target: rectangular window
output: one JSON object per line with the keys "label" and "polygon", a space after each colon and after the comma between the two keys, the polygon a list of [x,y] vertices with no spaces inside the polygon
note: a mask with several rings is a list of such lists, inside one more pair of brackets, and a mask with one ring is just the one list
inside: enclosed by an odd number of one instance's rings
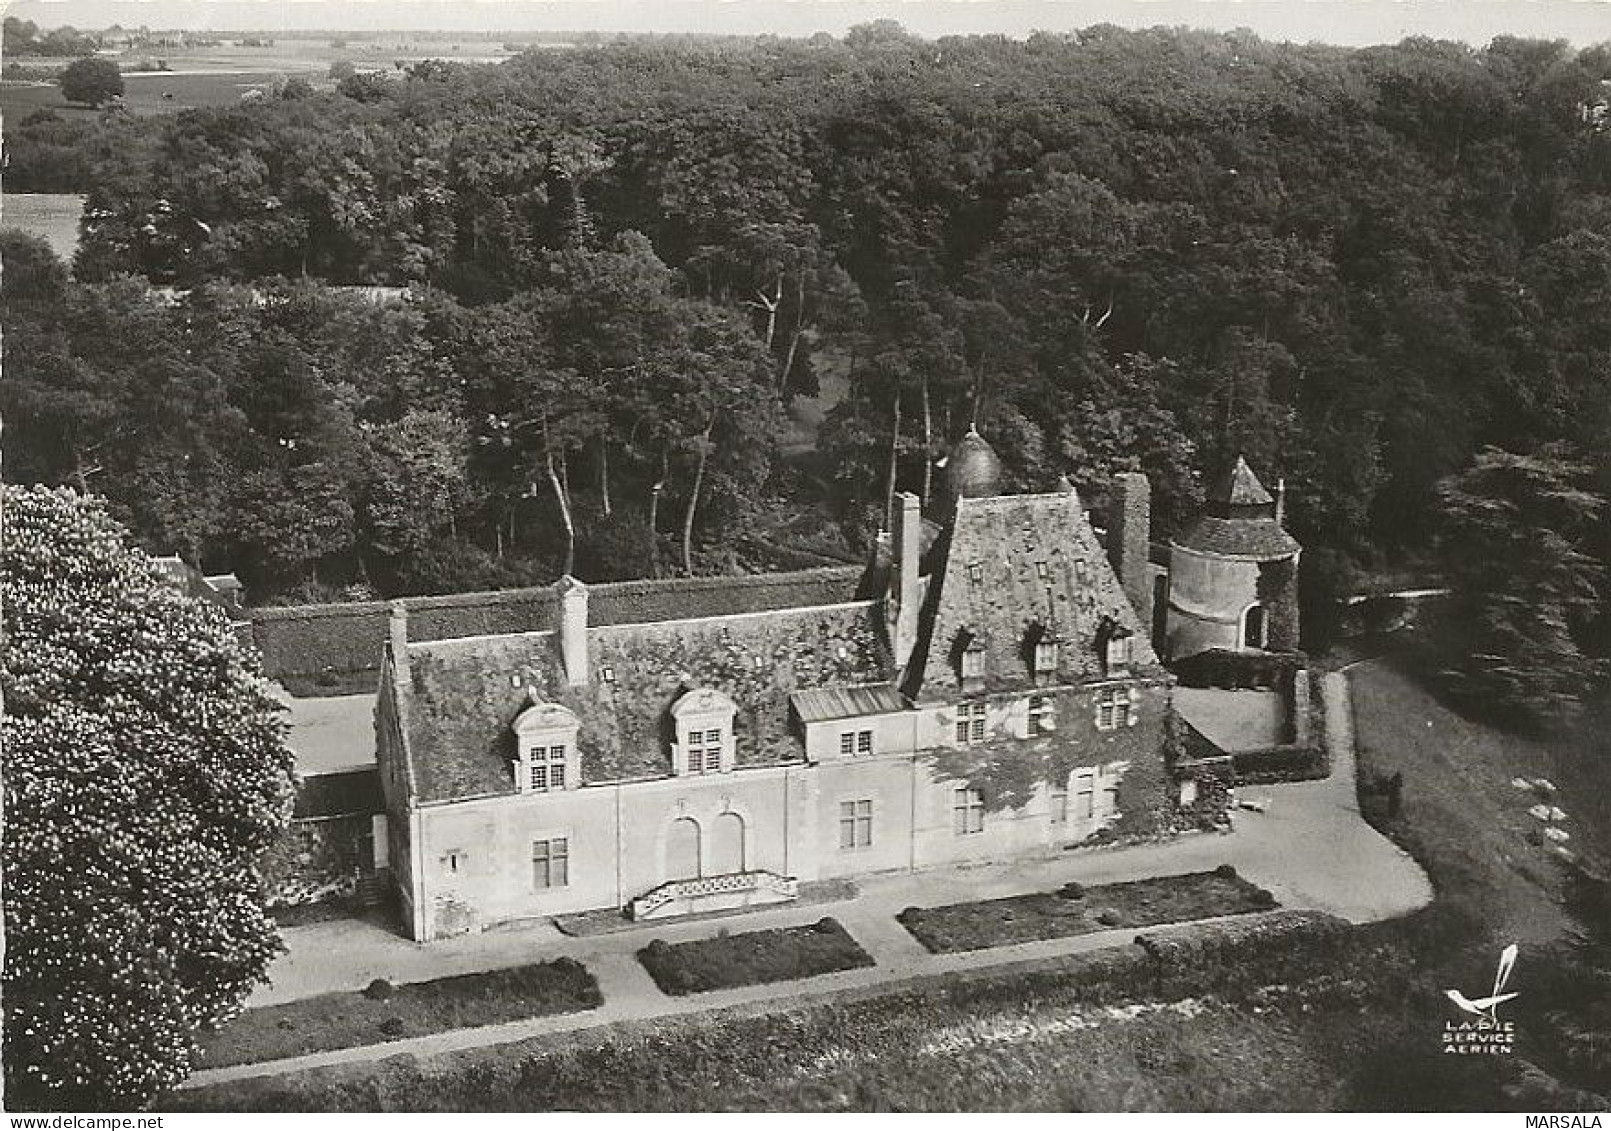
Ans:
{"label": "rectangular window", "polygon": [[842,757],[864,756],[869,755],[873,752],[873,735],[871,730],[843,731],[840,736],[840,752]]}
{"label": "rectangular window", "polygon": [[1098,693],[1096,723],[1098,729],[1109,730],[1133,725],[1136,717],[1135,712],[1134,694],[1130,690],[1109,688]]}
{"label": "rectangular window", "polygon": [[528,752],[529,776],[529,787],[532,792],[539,792],[564,789],[566,780],[565,768],[567,747],[563,744],[533,747]]}
{"label": "rectangular window", "polygon": [[872,801],[868,799],[843,802],[840,805],[840,850],[849,850],[868,847],[872,845]]}
{"label": "rectangular window", "polygon": [[691,774],[717,773],[721,771],[722,745],[722,730],[717,728],[702,730],[691,730],[687,732],[685,761],[686,773]]}
{"label": "rectangular window", "polygon": [[441,861],[445,870],[450,873],[458,873],[464,857],[462,850],[452,850],[443,855]]}
{"label": "rectangular window", "polygon": [[970,582],[977,584],[982,583],[983,577],[983,573],[982,564],[978,562],[972,562],[967,566]]}
{"label": "rectangular window", "polygon": [[983,702],[961,703],[956,710],[956,740],[958,744],[967,745],[983,742],[985,738],[986,706]]}
{"label": "rectangular window", "polygon": [[1034,653],[1035,663],[1035,669],[1037,673],[1050,673],[1055,672],[1058,662],[1058,644],[1053,641],[1041,641],[1036,644]]}
{"label": "rectangular window", "polygon": [[1132,654],[1132,642],[1129,636],[1119,636],[1108,640],[1106,651],[1106,662],[1107,670],[1110,675],[1122,675],[1128,673],[1130,667]]}
{"label": "rectangular window", "polygon": [[1099,811],[1104,818],[1112,817],[1118,813],[1118,793],[1119,779],[1116,775],[1109,773],[1103,773],[1102,780],[1101,807]]}
{"label": "rectangular window", "polygon": [[1049,579],[1049,571],[1047,563],[1044,560],[1035,562],[1035,569],[1038,578],[1043,581]]}
{"label": "rectangular window", "polygon": [[533,884],[538,889],[547,889],[568,886],[568,839],[561,837],[534,841],[532,854]]}
{"label": "rectangular window", "polygon": [[1066,785],[1053,784],[1050,794],[1050,822],[1055,825],[1067,824],[1069,811],[1069,795]]}
{"label": "rectangular window", "polygon": [[975,679],[982,678],[985,673],[985,652],[983,647],[970,646],[962,653],[961,672],[963,679]]}
{"label": "rectangular window", "polygon": [[954,790],[953,800],[954,827],[956,835],[968,835],[982,832],[984,816],[984,797],[982,791],[966,787],[959,787]]}
{"label": "rectangular window", "polygon": [[1080,822],[1087,822],[1093,819],[1095,815],[1096,777],[1095,771],[1088,769],[1077,771],[1074,778],[1073,819]]}
{"label": "rectangular window", "polygon": [[1028,733],[1032,737],[1051,733],[1055,730],[1052,701],[1049,696],[1033,696],[1029,699],[1028,714]]}

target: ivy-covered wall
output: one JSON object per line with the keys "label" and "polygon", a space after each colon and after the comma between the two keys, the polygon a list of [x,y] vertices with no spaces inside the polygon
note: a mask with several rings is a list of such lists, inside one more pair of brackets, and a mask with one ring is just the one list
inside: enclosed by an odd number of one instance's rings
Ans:
{"label": "ivy-covered wall", "polygon": [[268,880],[271,908],[334,901],[352,897],[364,875],[372,870],[372,852],[368,838],[372,831],[371,817],[364,815],[294,820],[281,841],[271,850],[264,869]]}

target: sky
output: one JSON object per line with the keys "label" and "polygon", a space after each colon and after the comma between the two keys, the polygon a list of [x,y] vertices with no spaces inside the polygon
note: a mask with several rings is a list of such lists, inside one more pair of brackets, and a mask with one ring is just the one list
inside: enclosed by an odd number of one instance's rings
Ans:
{"label": "sky", "polygon": [[1267,39],[1358,45],[1393,42],[1412,34],[1457,39],[1480,45],[1501,34],[1568,40],[1578,45],[1611,41],[1611,0],[10,0],[5,12],[47,27],[68,24],[84,28],[145,25],[154,29],[285,30],[602,31],[756,33],[802,36],[823,30],[837,35],[855,24],[879,18],[895,18],[910,31],[925,36],[994,32],[1020,37],[1035,30],[1066,31],[1106,22],[1128,27],[1179,25],[1225,30],[1247,27]]}

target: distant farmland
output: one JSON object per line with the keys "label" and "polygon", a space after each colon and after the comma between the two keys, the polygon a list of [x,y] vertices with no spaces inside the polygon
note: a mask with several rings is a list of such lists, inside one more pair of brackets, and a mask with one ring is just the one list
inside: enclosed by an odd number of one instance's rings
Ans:
{"label": "distant farmland", "polygon": [[[149,115],[199,107],[234,105],[242,94],[253,88],[268,88],[281,76],[297,73],[284,71],[196,72],[125,72],[125,104],[133,114]],[[50,108],[67,115],[92,115],[98,112],[87,107],[68,103],[54,84],[8,82],[0,83],[0,110],[8,120],[15,121],[37,109]]]}
{"label": "distant farmland", "polygon": [[57,255],[70,264],[78,243],[78,226],[85,198],[76,194],[7,194],[0,196],[0,229],[14,229],[46,240]]}

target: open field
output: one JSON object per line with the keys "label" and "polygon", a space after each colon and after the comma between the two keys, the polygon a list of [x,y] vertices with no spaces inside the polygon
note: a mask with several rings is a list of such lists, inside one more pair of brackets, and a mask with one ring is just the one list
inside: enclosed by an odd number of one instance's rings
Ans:
{"label": "open field", "polygon": [[84,196],[77,194],[17,194],[7,193],[0,197],[0,229],[14,229],[45,240],[59,258],[70,264],[77,247],[79,234],[78,226],[83,209]]}
{"label": "open field", "polygon": [[[246,90],[268,87],[279,78],[296,73],[276,70],[222,71],[189,73],[154,73],[125,74],[125,106],[135,115],[151,115],[201,107],[233,105]],[[17,120],[38,109],[52,109],[65,116],[96,116],[99,111],[83,106],[68,103],[54,84],[20,82],[0,82],[0,111],[8,120]],[[173,99],[164,98],[165,93],[172,93]]]}
{"label": "open field", "polygon": [[[278,80],[297,75],[317,84],[326,82],[330,66],[339,60],[349,61],[359,70],[392,69],[398,61],[406,65],[430,58],[466,63],[495,63],[511,57],[497,42],[468,40],[350,41],[341,49],[319,40],[296,40],[261,48],[245,48],[226,45],[215,48],[142,48],[113,57],[124,70],[125,104],[134,115],[151,115],[201,107],[233,105],[249,89],[268,89]],[[66,102],[53,82],[0,81],[0,112],[11,121],[46,107],[68,116],[95,115],[99,111]],[[153,59],[167,63],[168,71],[136,71],[128,69]],[[57,61],[30,58],[19,62],[41,70]]]}

